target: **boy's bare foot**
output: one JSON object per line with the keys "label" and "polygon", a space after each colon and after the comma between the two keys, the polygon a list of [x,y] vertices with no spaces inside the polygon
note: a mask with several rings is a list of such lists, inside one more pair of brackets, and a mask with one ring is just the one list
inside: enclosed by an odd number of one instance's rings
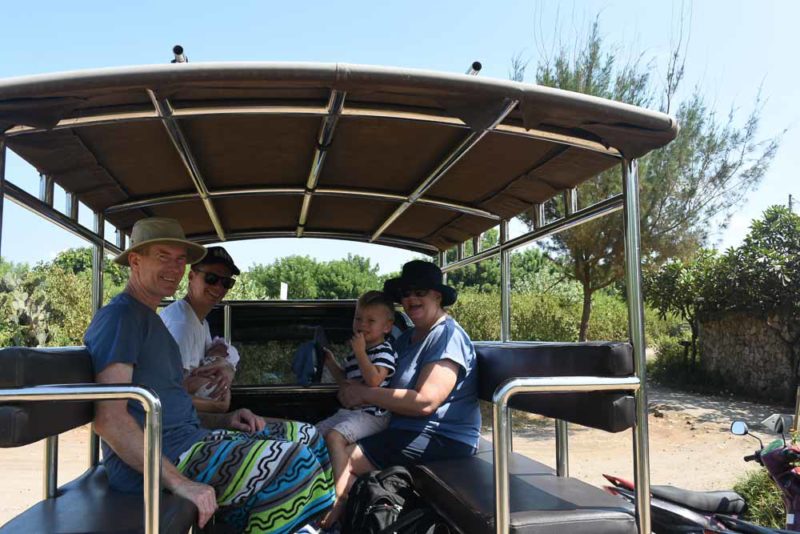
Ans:
{"label": "boy's bare foot", "polygon": [[345,497],[338,497],[328,512],[321,521],[320,526],[325,529],[332,528],[342,515],[345,509],[347,498]]}

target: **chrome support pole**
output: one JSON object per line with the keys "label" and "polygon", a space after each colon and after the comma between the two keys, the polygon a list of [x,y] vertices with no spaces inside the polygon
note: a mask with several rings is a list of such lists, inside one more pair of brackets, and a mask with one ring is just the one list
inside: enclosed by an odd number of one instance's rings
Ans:
{"label": "chrome support pole", "polygon": [[88,460],[89,458],[89,467],[96,467],[100,462],[100,440],[94,429],[94,425],[93,422],[90,426],[89,441]]}
{"label": "chrome support pole", "polygon": [[465,248],[465,244],[462,242],[457,246],[456,253],[456,257],[457,261],[461,261],[464,257]]}
{"label": "chrome support pole", "polygon": [[232,308],[230,304],[226,303],[223,308],[224,312],[224,338],[226,343],[230,344],[232,335]]}
{"label": "chrome support pole", "polygon": [[495,521],[497,534],[508,534],[510,525],[509,461],[510,451],[508,440],[509,432],[507,414],[509,410],[508,403],[514,395],[522,393],[566,393],[608,391],[638,391],[640,386],[639,378],[633,377],[615,378],[582,376],[569,377],[513,378],[502,383],[493,393],[493,437],[495,441],[493,449],[495,498]]}
{"label": "chrome support pole", "polygon": [[105,249],[116,254],[121,253],[120,249],[110,242],[101,240],[93,231],[86,228],[77,222],[72,220],[67,216],[28,193],[12,183],[6,181],[4,184],[4,192],[5,196],[29,211],[49,221],[59,227],[93,244],[101,243]]}
{"label": "chrome support pole", "polygon": [[625,260],[625,276],[629,321],[629,331],[634,353],[634,367],[636,375],[643,386],[635,395],[634,460],[634,479],[636,491],[636,514],[639,534],[651,533],[650,500],[649,437],[646,386],[646,365],[643,297],[641,287],[641,247],[639,201],[638,166],[636,160],[625,160],[623,162],[624,210]]}
{"label": "chrome support pole", "polygon": [[336,126],[343,109],[346,96],[346,92],[335,90],[331,90],[327,107],[327,114],[320,126],[313,158],[307,179],[296,232],[297,237],[302,237],[305,228],[312,199],[324,166],[328,150],[332,142]]}
{"label": "chrome support pole", "polygon": [[196,159],[183,130],[174,115],[174,111],[168,99],[159,99],[152,90],[147,89],[147,93],[155,110],[158,115],[192,182],[204,206],[210,220],[220,241],[226,241],[226,236],[219,217],[214,206],[205,181],[197,163]]}
{"label": "chrome support pole", "polygon": [[574,214],[554,221],[539,228],[509,240],[505,243],[495,245],[459,262],[454,262],[444,267],[443,270],[450,271],[478,262],[498,254],[503,250],[512,250],[529,243],[543,239],[549,236],[603,216],[621,209],[623,204],[623,195],[617,195],[580,210]]}
{"label": "chrome support pole", "polygon": [[119,249],[123,250],[125,249],[126,237],[124,232],[120,229],[116,229],[115,233],[116,235],[116,244]]}
{"label": "chrome support pole", "polygon": [[45,439],[44,460],[43,487],[43,499],[55,498],[58,487],[57,479],[58,465],[58,435],[50,436]]}
{"label": "chrome support pole", "polygon": [[66,192],[65,201],[65,212],[67,216],[74,221],[78,221],[79,209],[79,202],[77,194],[69,192]]}
{"label": "chrome support pole", "polygon": [[54,183],[53,178],[47,175],[40,174],[39,200],[51,208],[53,207],[54,187]]}
{"label": "chrome support pole", "polygon": [[796,390],[796,397],[795,412],[791,427],[791,432],[796,432],[798,427],[798,420],[800,420],[800,386],[798,386]]}
{"label": "chrome support pole", "polygon": [[539,229],[545,225],[545,208],[544,204],[536,203],[533,207],[533,225],[534,229]]}
{"label": "chrome support pole", "polygon": [[476,254],[481,251],[480,250],[481,241],[480,236],[472,237],[473,255]]}
{"label": "chrome support pole", "polygon": [[451,149],[438,165],[428,174],[416,188],[393,212],[379,227],[372,235],[370,241],[374,242],[412,205],[418,201],[430,189],[459,161],[472,149],[476,146],[483,137],[503,121],[517,105],[518,100],[506,100],[504,109],[486,129],[480,130],[473,130],[457,145]]}
{"label": "chrome support pole", "polygon": [[440,251],[438,254],[438,262],[439,266],[443,271],[443,283],[446,284],[447,282],[447,275],[444,271],[447,264],[447,251]]}
{"label": "chrome support pole", "polygon": [[557,419],[555,423],[556,449],[556,468],[557,476],[562,477],[569,477],[569,450],[568,427],[568,422],[563,420]]}
{"label": "chrome support pole", "polygon": [[571,215],[578,211],[578,205],[577,188],[572,188],[564,191],[564,195],[565,211],[566,215]]}
{"label": "chrome support pole", "polygon": [[2,256],[2,240],[3,218],[3,210],[5,199],[5,171],[6,167],[5,163],[6,159],[6,146],[4,137],[0,135],[0,259]]}
{"label": "chrome support pole", "polygon": [[[104,261],[105,257],[103,247],[98,243],[93,244],[92,271],[92,315],[102,307],[103,299],[103,283]],[[102,213],[97,212],[94,216],[94,232],[99,237],[100,242],[104,242],[105,219]]]}
{"label": "chrome support pole", "polygon": [[[510,340],[511,306],[510,296],[511,282],[511,251],[507,249],[501,250],[500,257],[501,268],[500,273],[501,313],[501,342],[507,342]],[[509,224],[507,220],[503,220],[500,225],[500,243],[505,244],[509,238]]]}
{"label": "chrome support pole", "polygon": [[151,389],[139,386],[122,385],[71,384],[54,386],[41,386],[7,389],[0,389],[0,403],[11,402],[15,403],[35,401],[94,401],[127,399],[139,402],[145,411],[144,436],[144,493],[145,515],[144,530],[145,534],[155,534],[159,533],[161,484],[161,469],[162,449],[161,436],[162,416],[161,403],[158,397]]}
{"label": "chrome support pole", "polygon": [[[93,246],[92,265],[92,316],[103,306],[104,267],[105,256],[103,247],[96,243]],[[100,460],[100,452],[99,436],[95,433],[93,424],[91,424],[88,443],[88,452],[89,466],[93,467],[98,465]],[[103,213],[96,212],[94,215],[94,232],[99,237],[101,242],[104,242],[105,220]]]}

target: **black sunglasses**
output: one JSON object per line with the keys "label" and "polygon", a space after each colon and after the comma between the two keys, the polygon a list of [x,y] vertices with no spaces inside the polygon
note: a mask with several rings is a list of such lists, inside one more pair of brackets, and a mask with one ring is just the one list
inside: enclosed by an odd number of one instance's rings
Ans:
{"label": "black sunglasses", "polygon": [[408,288],[400,291],[400,296],[403,298],[407,298],[413,296],[417,298],[423,298],[428,295],[430,289]]}
{"label": "black sunglasses", "polygon": [[230,277],[226,277],[218,275],[214,273],[209,272],[198,269],[193,269],[197,272],[204,274],[204,280],[207,284],[212,286],[219,283],[227,290],[231,289],[235,285],[236,279]]}

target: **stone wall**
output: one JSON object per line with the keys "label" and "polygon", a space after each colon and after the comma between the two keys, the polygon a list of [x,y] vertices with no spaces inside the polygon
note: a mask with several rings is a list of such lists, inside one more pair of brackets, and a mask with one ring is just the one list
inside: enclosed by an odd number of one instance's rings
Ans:
{"label": "stone wall", "polygon": [[698,345],[700,356],[700,365],[709,376],[719,380],[729,390],[741,392],[753,397],[775,401],[793,401],[795,394],[792,388],[792,375],[789,349],[777,333],[767,326],[764,320],[741,314],[732,314],[721,318],[702,322],[700,326]]}

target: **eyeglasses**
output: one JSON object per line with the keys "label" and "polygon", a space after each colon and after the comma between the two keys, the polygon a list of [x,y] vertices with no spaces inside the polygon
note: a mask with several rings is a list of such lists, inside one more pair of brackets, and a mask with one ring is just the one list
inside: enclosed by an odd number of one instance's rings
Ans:
{"label": "eyeglasses", "polygon": [[204,279],[205,283],[212,286],[219,283],[227,290],[231,289],[234,285],[236,281],[234,278],[221,276],[214,273],[209,272],[198,269],[193,269],[197,272],[204,274]]}
{"label": "eyeglasses", "polygon": [[407,298],[412,296],[418,298],[422,298],[428,295],[430,289],[405,289],[400,291],[401,298]]}

